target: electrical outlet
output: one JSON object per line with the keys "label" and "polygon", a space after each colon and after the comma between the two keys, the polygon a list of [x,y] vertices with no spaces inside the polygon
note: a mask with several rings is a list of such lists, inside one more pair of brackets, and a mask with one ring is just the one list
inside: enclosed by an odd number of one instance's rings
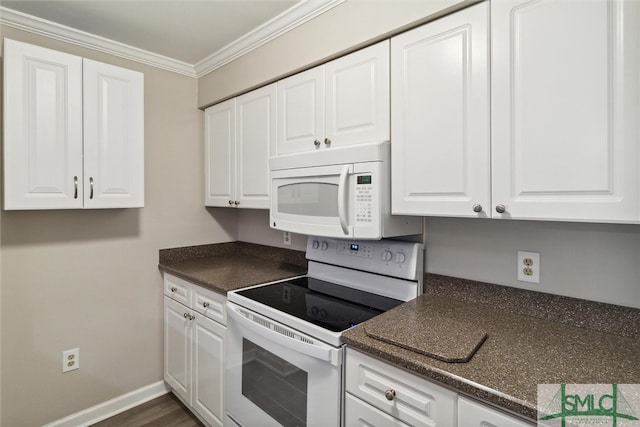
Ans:
{"label": "electrical outlet", "polygon": [[540,253],[533,252],[517,251],[517,280],[520,281],[540,284]]}
{"label": "electrical outlet", "polygon": [[291,233],[286,231],[284,231],[283,234],[283,243],[286,245],[291,245]]}
{"label": "electrical outlet", "polygon": [[63,365],[62,372],[64,373],[69,371],[74,370],[79,368],[79,348],[75,348],[73,349],[67,350],[63,352]]}

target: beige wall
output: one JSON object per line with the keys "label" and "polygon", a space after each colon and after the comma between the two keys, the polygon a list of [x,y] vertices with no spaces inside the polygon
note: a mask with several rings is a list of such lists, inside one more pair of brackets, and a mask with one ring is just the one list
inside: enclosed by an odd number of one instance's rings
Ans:
{"label": "beige wall", "polygon": [[348,0],[310,21],[277,38],[221,68],[199,79],[198,105],[204,107],[253,87],[258,86],[325,60],[386,37],[402,29],[438,17],[450,10],[463,7],[479,0],[432,0],[426,1],[404,0]]}
{"label": "beige wall", "polygon": [[[1,358],[2,426],[13,427],[41,425],[161,380],[163,375],[162,328],[162,281],[157,266],[159,248],[237,240],[237,220],[233,211],[208,211],[203,206],[203,112],[197,109],[197,83],[194,79],[0,26],[3,36],[142,71],[145,76],[145,207],[141,209],[50,211],[4,211],[0,212],[1,260]],[[62,350],[80,347],[80,370],[61,374]]]}

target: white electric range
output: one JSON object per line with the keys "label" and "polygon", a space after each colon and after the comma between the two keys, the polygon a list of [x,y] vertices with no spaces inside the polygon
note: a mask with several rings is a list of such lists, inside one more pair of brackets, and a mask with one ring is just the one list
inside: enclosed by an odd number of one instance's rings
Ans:
{"label": "white electric range", "polygon": [[422,291],[423,261],[423,244],[396,240],[356,241],[309,237],[306,254],[309,263],[307,275],[229,292],[227,306],[226,402],[227,413],[226,423],[243,427],[262,426],[324,426],[340,424],[343,369],[343,350],[340,338],[342,332],[402,303],[416,298]]}

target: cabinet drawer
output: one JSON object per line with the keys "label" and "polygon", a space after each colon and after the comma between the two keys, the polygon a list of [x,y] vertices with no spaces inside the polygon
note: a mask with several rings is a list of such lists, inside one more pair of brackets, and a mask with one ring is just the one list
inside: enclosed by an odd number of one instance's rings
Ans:
{"label": "cabinet drawer", "polygon": [[213,291],[198,286],[194,286],[193,291],[193,295],[194,299],[193,304],[193,309],[207,317],[226,326],[226,311],[225,307],[226,297]]}
{"label": "cabinet drawer", "polygon": [[348,427],[384,426],[395,427],[408,427],[408,425],[397,419],[379,410],[357,398],[347,393],[345,397],[345,426]]}
{"label": "cabinet drawer", "polygon": [[187,307],[191,307],[192,295],[191,285],[186,281],[177,277],[173,276],[169,274],[165,273],[164,276],[164,294],[170,298],[183,304],[187,306]]}
{"label": "cabinet drawer", "polygon": [[459,397],[458,402],[458,427],[522,427],[531,427],[535,425],[532,422],[528,423],[522,420],[503,413],[490,407],[463,397]]}
{"label": "cabinet drawer", "polygon": [[[348,348],[346,362],[346,391],[358,397],[385,412],[411,425],[448,426],[455,425],[455,419],[457,397],[456,393],[417,376]],[[390,400],[385,396],[393,394]]]}

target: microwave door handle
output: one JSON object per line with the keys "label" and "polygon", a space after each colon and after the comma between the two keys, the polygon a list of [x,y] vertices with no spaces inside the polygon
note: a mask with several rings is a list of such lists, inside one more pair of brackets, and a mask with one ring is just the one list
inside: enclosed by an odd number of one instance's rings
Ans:
{"label": "microwave door handle", "polygon": [[347,197],[348,193],[347,188],[347,181],[350,165],[345,165],[343,169],[340,174],[339,180],[338,193],[338,213],[341,227],[345,235],[349,234],[347,218],[347,206],[348,202]]}

